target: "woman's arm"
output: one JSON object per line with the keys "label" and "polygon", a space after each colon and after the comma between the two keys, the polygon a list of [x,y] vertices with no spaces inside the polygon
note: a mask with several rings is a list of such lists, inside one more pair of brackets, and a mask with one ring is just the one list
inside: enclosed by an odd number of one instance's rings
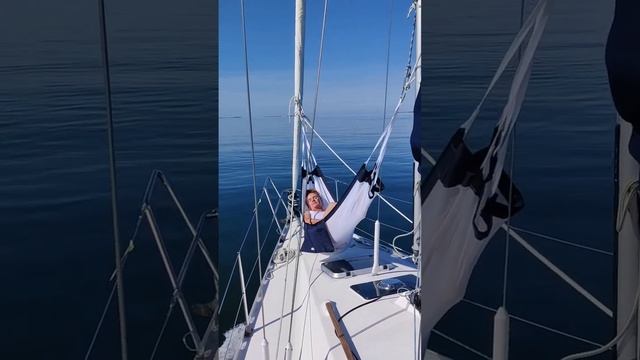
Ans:
{"label": "woman's arm", "polygon": [[330,202],[327,207],[325,211],[325,215],[330,213],[336,205],[336,203],[334,202]]}

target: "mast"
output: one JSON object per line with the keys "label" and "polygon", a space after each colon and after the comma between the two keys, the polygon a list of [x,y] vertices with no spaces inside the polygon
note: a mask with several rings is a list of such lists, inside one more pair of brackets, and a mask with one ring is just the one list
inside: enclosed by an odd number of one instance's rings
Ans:
{"label": "mast", "polygon": [[[295,7],[295,47],[294,52],[295,56],[294,65],[294,105],[295,107],[294,114],[293,147],[292,168],[292,206],[290,226],[293,226],[293,221],[294,213],[293,208],[300,166],[299,155],[299,151],[300,129],[302,114],[303,78],[304,54],[304,30],[305,8],[304,0],[296,0]],[[293,320],[298,278],[301,242],[300,235],[297,233],[298,240],[298,246],[296,255],[292,296],[288,340],[285,349],[285,360],[292,360],[293,356],[293,347],[291,341],[293,329]],[[303,210],[305,198],[305,194],[301,194],[301,210]]]}
{"label": "mast", "polygon": [[[636,20],[640,10],[640,4],[634,0],[616,0],[615,11],[606,46],[606,63],[611,93],[617,114],[614,174],[614,240],[615,262],[614,266],[615,302],[615,328],[617,336],[621,337],[616,346],[616,358],[620,360],[636,359],[638,352],[638,316],[634,314],[637,308],[636,298],[638,290],[639,272],[640,268],[638,239],[640,239],[639,218],[639,200],[636,185],[640,175],[640,114],[637,100],[640,95],[640,51],[634,41],[640,34],[640,26]],[[635,318],[628,330],[623,334],[625,324],[631,317]]]}
{"label": "mast", "polygon": [[[421,251],[421,237],[421,217],[422,213],[420,185],[421,181],[421,176],[419,172],[419,162],[414,160],[414,183],[413,192],[414,196],[413,201],[413,215],[414,223],[413,246],[414,260],[418,263],[420,262],[419,258]],[[416,101],[418,101],[418,94],[420,90],[421,80],[421,22],[421,0],[416,0],[415,4],[416,18],[416,27],[415,31],[416,45],[416,70],[415,77]]]}
{"label": "mast", "polygon": [[295,9],[295,46],[294,53],[295,57],[294,64],[294,115],[293,138],[292,176],[292,196],[294,196],[297,189],[300,164],[299,153],[300,130],[302,110],[303,84],[304,48],[304,25],[305,11],[304,0],[296,0]]}

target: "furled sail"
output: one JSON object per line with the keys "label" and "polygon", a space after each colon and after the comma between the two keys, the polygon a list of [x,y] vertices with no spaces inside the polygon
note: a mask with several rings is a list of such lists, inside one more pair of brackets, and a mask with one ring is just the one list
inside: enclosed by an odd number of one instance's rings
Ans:
{"label": "furled sail", "polygon": [[[526,90],[533,58],[548,18],[547,1],[542,0],[537,5],[523,25],[507,52],[480,103],[471,116],[454,134],[429,174],[422,178],[421,190],[422,196],[422,222],[421,239],[422,243],[421,276],[422,280],[421,295],[421,326],[423,353],[427,345],[430,332],[443,315],[464,296],[469,278],[480,255],[488,242],[508,217],[518,212],[523,206],[522,197],[503,170],[508,140],[520,110]],[[489,146],[481,150],[474,152],[466,145],[465,137],[489,93],[521,46],[525,47],[512,81],[509,96],[494,130]]]}

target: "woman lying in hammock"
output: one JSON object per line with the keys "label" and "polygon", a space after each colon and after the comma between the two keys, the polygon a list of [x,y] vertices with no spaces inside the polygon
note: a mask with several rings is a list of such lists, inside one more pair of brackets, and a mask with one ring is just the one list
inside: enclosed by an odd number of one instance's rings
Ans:
{"label": "woman lying in hammock", "polygon": [[306,193],[306,203],[308,211],[305,211],[304,216],[304,222],[310,224],[315,224],[321,220],[335,207],[336,203],[331,201],[325,209],[322,199],[318,191],[313,189],[309,189]]}

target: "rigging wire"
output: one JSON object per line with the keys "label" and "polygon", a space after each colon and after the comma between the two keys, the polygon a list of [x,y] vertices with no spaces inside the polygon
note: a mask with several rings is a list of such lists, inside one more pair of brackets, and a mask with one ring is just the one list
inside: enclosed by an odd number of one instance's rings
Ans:
{"label": "rigging wire", "polygon": [[[254,199],[255,218],[257,251],[258,249],[257,259],[260,278],[262,279],[262,270],[260,248],[261,250],[260,242],[259,219],[256,179],[255,160],[255,152],[253,130],[252,112],[250,90],[247,41],[244,0],[240,0],[243,43],[246,86],[248,111],[250,131],[252,166],[253,193]],[[263,338],[266,342],[266,333],[263,326]],[[265,322],[264,311],[261,311],[263,323]],[[249,319],[246,320],[248,323]]]}
{"label": "rigging wire", "polygon": [[[314,129],[316,117],[318,97],[319,97],[319,89],[321,69],[324,49],[324,39],[326,27],[326,19],[328,3],[328,0],[324,0],[324,4],[321,35],[320,42],[319,56],[318,63],[316,81],[316,86],[314,98],[314,104],[312,116],[311,128]],[[313,147],[313,130],[311,133],[309,149],[309,155]]]}
{"label": "rigging wire", "polygon": [[[506,223],[507,229],[511,229],[512,202],[513,192],[513,182],[515,171],[516,138],[517,122],[513,126],[513,130],[511,135],[510,169],[508,203],[508,215]],[[509,249],[510,237],[510,231],[506,231],[503,276],[502,301],[502,306],[506,309],[508,282]],[[519,27],[522,28],[524,20],[524,16],[525,0],[521,0],[520,9]],[[520,47],[518,50],[518,55],[515,64],[519,64],[522,50]]]}
{"label": "rigging wire", "polygon": [[[389,2],[389,22],[387,38],[386,66],[385,75],[385,80],[384,101],[382,121],[382,131],[384,131],[386,123],[386,116],[388,97],[389,68],[390,58],[391,37],[393,20],[393,1],[391,0]],[[379,198],[377,200],[377,219],[380,220],[380,214],[381,202]]]}
{"label": "rigging wire", "polygon": [[122,274],[121,254],[119,234],[118,214],[117,205],[117,190],[114,139],[114,134],[112,113],[111,90],[111,86],[109,64],[108,43],[106,25],[104,0],[98,0],[100,29],[100,40],[102,53],[105,87],[105,95],[107,115],[107,128],[108,138],[111,194],[112,220],[114,243],[114,255],[117,274],[116,282],[118,306],[121,352],[121,360],[127,360],[128,356],[127,351],[126,318],[124,295],[124,286]]}
{"label": "rigging wire", "polygon": [[95,344],[99,331],[101,328],[105,318],[113,297],[116,291],[116,285],[118,284],[114,283],[107,301],[102,313],[101,317],[95,330],[93,336],[86,354],[84,358],[86,360],[88,360]]}
{"label": "rigging wire", "polygon": [[[254,137],[252,115],[250,88],[247,41],[245,18],[244,0],[240,0],[241,6],[241,18],[242,26],[244,63],[247,96],[248,114],[250,134],[251,150],[251,158],[253,187],[254,203],[254,207],[256,210],[256,236],[258,249],[260,245],[259,222],[257,207],[257,192],[255,164],[255,156]],[[258,261],[260,270],[260,275],[262,278],[261,262],[260,257],[258,257]]]}

